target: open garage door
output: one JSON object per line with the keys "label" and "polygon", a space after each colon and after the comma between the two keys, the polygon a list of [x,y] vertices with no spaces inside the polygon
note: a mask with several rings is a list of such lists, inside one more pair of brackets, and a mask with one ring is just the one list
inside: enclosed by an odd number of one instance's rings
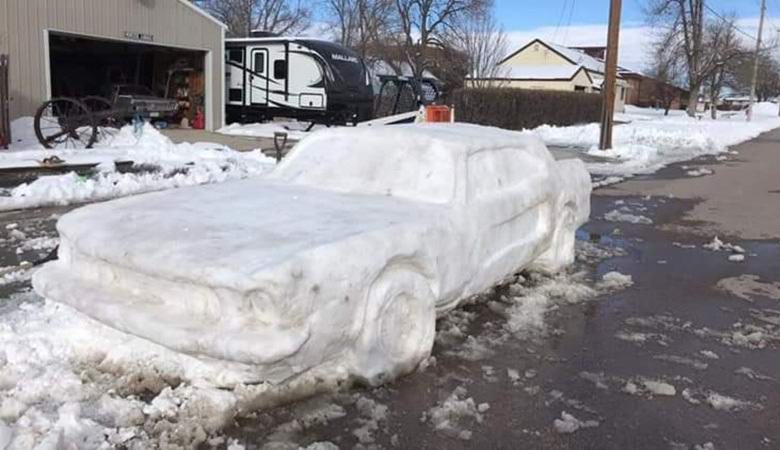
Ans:
{"label": "open garage door", "polygon": [[205,66],[207,53],[203,51],[182,49],[151,44],[109,40],[67,34],[49,33],[49,48],[51,97],[63,97],[82,98],[90,96],[101,96],[113,102],[118,92],[177,100],[177,111],[168,117],[155,119],[165,120],[174,126],[180,124],[184,118],[191,124],[199,111],[206,111],[206,88],[207,84]]}

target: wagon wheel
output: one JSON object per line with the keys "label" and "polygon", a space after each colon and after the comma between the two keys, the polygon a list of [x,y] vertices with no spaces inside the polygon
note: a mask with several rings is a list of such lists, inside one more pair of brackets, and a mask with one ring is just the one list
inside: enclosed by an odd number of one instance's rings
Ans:
{"label": "wagon wheel", "polygon": [[112,140],[118,134],[119,130],[125,123],[122,116],[114,107],[111,101],[103,97],[97,96],[87,96],[81,99],[81,100],[93,114],[97,123],[98,129],[97,141],[103,142]]}
{"label": "wagon wheel", "polygon": [[86,105],[79,101],[71,98],[56,98],[46,102],[37,110],[34,120],[34,129],[39,142],[46,148],[91,148],[97,139],[97,125],[94,117]]}

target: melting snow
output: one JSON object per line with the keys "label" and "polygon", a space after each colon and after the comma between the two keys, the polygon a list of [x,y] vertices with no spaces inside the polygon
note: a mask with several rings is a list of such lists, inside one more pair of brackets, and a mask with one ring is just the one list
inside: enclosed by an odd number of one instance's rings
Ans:
{"label": "melting snow", "polygon": [[473,433],[464,426],[474,423],[481,424],[485,418],[483,414],[487,409],[483,407],[484,411],[480,411],[480,409],[472,398],[467,396],[467,391],[463,386],[459,386],[444,400],[424,413],[421,420],[428,423],[437,431],[451,437],[456,437],[460,439],[467,440],[471,439]]}
{"label": "melting snow", "polygon": [[640,224],[649,225],[653,223],[652,219],[642,215],[636,215],[616,209],[610,211],[604,215],[604,219],[611,222],[620,222],[636,224]]}
{"label": "melting snow", "polygon": [[561,419],[554,419],[554,427],[558,433],[565,434],[573,433],[579,429],[595,427],[599,427],[599,422],[594,420],[581,421],[574,416],[562,410]]}

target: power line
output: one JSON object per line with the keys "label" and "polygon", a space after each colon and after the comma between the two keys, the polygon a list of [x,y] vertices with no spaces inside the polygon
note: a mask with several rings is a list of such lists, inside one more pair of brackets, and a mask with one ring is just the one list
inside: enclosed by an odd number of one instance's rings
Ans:
{"label": "power line", "polygon": [[563,43],[566,44],[568,39],[569,26],[570,27],[571,26],[572,18],[575,6],[576,0],[571,0],[571,6],[569,12],[567,23],[564,33]]}
{"label": "power line", "polygon": [[735,24],[733,20],[728,19],[707,4],[703,2],[704,7],[712,14],[714,15],[730,26],[736,31],[740,33],[754,41],[757,40],[757,37],[743,30]]}

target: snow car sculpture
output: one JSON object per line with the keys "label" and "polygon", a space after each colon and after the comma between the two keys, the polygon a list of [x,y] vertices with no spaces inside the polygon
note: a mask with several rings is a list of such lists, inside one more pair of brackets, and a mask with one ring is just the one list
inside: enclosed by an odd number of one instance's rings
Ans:
{"label": "snow car sculpture", "polygon": [[522,268],[532,266],[555,271],[574,260],[574,232],[589,217],[590,178],[580,160],[555,161],[542,142],[533,137],[497,129],[463,124],[431,124],[387,127],[328,129],[308,137],[267,177],[146,194],[83,207],[62,217],[58,224],[61,241],[58,260],[47,264],[33,276],[34,289],[50,300],[67,304],[110,326],[204,360],[217,359],[250,366],[266,380],[277,381],[333,361],[371,384],[411,371],[433,348],[436,314],[456,306],[460,300],[492,287]]}

